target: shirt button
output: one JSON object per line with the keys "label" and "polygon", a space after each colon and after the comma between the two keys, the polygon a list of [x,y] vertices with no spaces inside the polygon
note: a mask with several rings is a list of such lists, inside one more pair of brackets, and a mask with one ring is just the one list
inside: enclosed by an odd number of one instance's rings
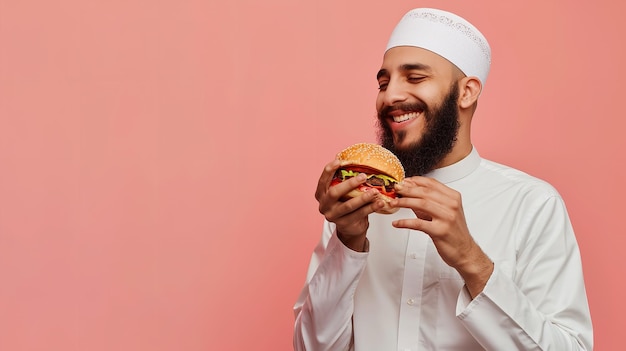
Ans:
{"label": "shirt button", "polygon": [[411,298],[407,300],[407,304],[409,305],[413,305],[415,302],[416,301],[412,298]]}
{"label": "shirt button", "polygon": [[417,257],[418,256],[414,253],[410,254],[410,256],[411,259],[416,259]]}

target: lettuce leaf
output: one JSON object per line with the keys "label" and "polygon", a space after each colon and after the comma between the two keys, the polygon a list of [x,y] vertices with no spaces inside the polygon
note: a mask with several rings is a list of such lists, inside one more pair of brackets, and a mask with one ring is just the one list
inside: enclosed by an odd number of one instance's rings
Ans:
{"label": "lettuce leaf", "polygon": [[[398,182],[393,178],[382,174],[369,174],[367,179],[374,177],[376,177],[383,180],[385,185],[386,186],[391,185],[389,184]],[[360,173],[352,170],[346,170],[342,169],[340,170],[341,174],[341,178],[343,182],[346,178],[354,177],[358,175]]]}

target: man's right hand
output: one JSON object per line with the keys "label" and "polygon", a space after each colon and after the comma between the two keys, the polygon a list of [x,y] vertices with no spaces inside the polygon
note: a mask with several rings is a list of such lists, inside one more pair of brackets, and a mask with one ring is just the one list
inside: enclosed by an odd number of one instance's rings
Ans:
{"label": "man's right hand", "polygon": [[384,206],[384,202],[378,198],[378,191],[374,190],[369,190],[362,195],[345,201],[340,201],[339,199],[366,181],[366,176],[361,174],[336,185],[330,186],[332,178],[341,165],[341,161],[334,160],[325,166],[324,170],[320,176],[315,196],[319,204],[319,210],[329,222],[335,223],[338,237],[345,245],[355,251],[367,251],[366,238],[366,233],[369,226],[368,215],[380,209]]}

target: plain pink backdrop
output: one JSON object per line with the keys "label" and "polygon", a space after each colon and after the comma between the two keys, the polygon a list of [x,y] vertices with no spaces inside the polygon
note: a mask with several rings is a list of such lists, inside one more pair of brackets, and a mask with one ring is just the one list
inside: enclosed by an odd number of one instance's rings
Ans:
{"label": "plain pink backdrop", "polygon": [[626,258],[623,204],[625,194],[623,84],[626,73],[624,5],[618,1],[355,1],[341,1],[59,0],[0,0],[0,349],[12,351],[41,350],[291,350],[292,306],[302,285],[311,250],[320,237],[321,221],[313,195],[320,170],[341,148],[358,141],[373,141],[375,77],[389,32],[404,12],[413,7],[430,6],[453,10],[474,22],[490,40],[494,63],[474,121],[474,142],[482,156],[525,170],[554,184],[566,200],[581,248],[598,350],[622,349]]}

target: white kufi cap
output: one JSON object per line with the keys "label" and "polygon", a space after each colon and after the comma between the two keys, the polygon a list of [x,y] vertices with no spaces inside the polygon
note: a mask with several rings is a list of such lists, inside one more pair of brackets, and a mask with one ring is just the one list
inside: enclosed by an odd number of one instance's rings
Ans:
{"label": "white kufi cap", "polygon": [[489,72],[491,60],[491,50],[485,37],[468,21],[452,13],[436,9],[426,8],[418,8],[407,12],[397,25],[391,35],[386,50],[400,46],[412,46],[429,50],[443,57],[455,65],[467,76],[476,76],[484,86]]}

